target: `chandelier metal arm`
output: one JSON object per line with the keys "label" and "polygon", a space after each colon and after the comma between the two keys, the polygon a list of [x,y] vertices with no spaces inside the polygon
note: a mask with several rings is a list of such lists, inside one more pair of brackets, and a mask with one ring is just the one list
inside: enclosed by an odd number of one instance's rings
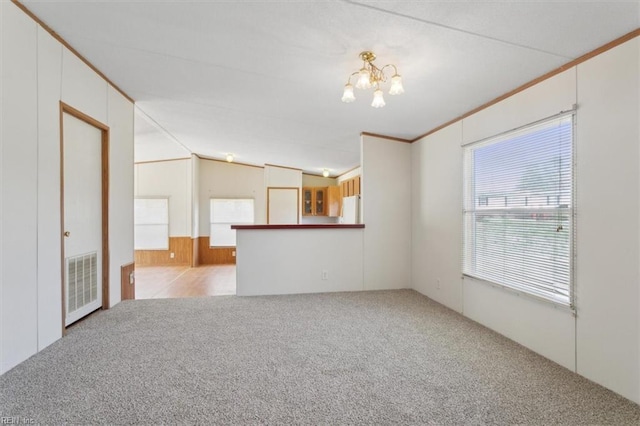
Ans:
{"label": "chandelier metal arm", "polygon": [[359,74],[359,71],[356,71],[354,72],[350,75],[349,76],[347,82],[347,84],[351,84],[351,78],[354,76]]}
{"label": "chandelier metal arm", "polygon": [[[398,71],[396,66],[393,64],[385,64],[381,69],[382,74],[384,75],[384,69],[388,67],[392,67],[394,70],[394,75],[398,75]],[[384,80],[381,81],[386,81],[386,75]]]}

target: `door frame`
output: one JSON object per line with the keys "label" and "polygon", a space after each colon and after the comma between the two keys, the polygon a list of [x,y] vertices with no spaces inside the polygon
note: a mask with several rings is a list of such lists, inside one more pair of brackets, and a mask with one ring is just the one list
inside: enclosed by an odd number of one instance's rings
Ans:
{"label": "door frame", "polygon": [[66,335],[66,296],[65,275],[64,212],[64,134],[63,119],[65,113],[94,127],[101,131],[101,173],[102,245],[102,309],[109,309],[109,195],[109,141],[110,135],[108,126],[60,100],[60,210],[61,232],[60,236],[61,252],[61,259],[62,317],[62,334]]}

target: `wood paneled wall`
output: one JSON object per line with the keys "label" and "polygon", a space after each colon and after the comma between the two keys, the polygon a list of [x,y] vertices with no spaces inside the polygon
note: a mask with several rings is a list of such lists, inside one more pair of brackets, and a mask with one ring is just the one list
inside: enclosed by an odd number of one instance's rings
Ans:
{"label": "wood paneled wall", "polygon": [[193,238],[192,241],[192,258],[191,267],[196,267],[200,265],[199,248],[199,238]]}
{"label": "wood paneled wall", "polygon": [[135,299],[135,277],[132,283],[130,277],[134,274],[135,266],[134,262],[121,266],[121,299],[124,300]]}
{"label": "wood paneled wall", "polygon": [[[135,264],[139,266],[168,266],[173,265],[180,266],[184,265],[194,267],[200,265],[227,264],[236,264],[235,247],[213,248],[209,247],[209,237],[201,237],[194,239],[187,237],[170,237],[169,242],[169,250],[135,250]],[[169,257],[172,252],[174,253],[174,258]]]}
{"label": "wood paneled wall", "polygon": [[[182,265],[191,266],[193,261],[193,243],[191,237],[169,237],[169,250],[135,250],[135,264],[141,266],[157,266]],[[174,258],[171,258],[171,253],[174,253]]]}
{"label": "wood paneled wall", "polygon": [[223,264],[236,264],[236,258],[234,254],[237,248],[233,247],[229,247],[213,248],[209,247],[209,237],[198,237],[198,264],[202,265]]}

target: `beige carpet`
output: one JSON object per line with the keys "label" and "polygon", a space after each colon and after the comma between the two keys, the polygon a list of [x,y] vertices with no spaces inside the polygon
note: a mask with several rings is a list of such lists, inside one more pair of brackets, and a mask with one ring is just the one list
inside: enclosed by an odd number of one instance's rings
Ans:
{"label": "beige carpet", "polygon": [[233,296],[185,299],[128,301],[96,314],[71,329],[67,337],[0,377],[0,415],[30,419],[45,424],[343,424],[421,424],[452,425],[509,424],[639,425],[640,407],[410,290],[243,298]]}

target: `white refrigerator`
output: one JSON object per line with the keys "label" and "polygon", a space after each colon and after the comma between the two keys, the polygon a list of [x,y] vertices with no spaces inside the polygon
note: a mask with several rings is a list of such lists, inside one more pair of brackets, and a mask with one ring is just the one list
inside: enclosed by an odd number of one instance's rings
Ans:
{"label": "white refrigerator", "polygon": [[354,195],[356,196],[344,197],[342,201],[342,210],[340,218],[338,223],[347,224],[355,224],[359,223],[359,218],[360,196],[358,195]]}

